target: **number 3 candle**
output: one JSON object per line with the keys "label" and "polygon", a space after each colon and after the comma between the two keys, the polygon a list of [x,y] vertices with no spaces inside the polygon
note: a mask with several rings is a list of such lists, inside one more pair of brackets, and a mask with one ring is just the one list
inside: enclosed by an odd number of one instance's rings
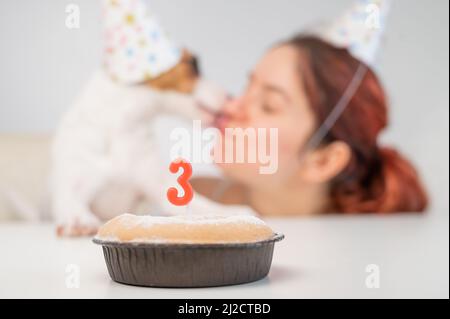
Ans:
{"label": "number 3 candle", "polygon": [[181,168],[184,172],[178,177],[177,181],[184,191],[184,195],[180,197],[178,190],[174,187],[168,189],[167,194],[168,199],[173,205],[178,206],[186,206],[192,200],[193,196],[193,190],[189,180],[192,175],[192,167],[190,163],[182,159],[180,159],[171,163],[169,167],[170,172],[174,174],[178,173]]}

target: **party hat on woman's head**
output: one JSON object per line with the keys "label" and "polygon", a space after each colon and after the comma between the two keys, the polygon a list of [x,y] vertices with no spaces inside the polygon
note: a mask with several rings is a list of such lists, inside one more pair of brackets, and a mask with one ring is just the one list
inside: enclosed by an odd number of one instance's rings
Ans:
{"label": "party hat on woman's head", "polygon": [[313,149],[319,146],[349,104],[354,95],[362,83],[368,71],[368,66],[374,67],[379,49],[385,29],[387,16],[389,9],[389,0],[357,0],[352,7],[341,16],[330,23],[322,25],[308,32],[337,47],[342,48],[346,48],[354,57],[363,62],[359,66],[351,80],[334,107],[322,124],[308,142],[308,147]]}
{"label": "party hat on woman's head", "polygon": [[330,23],[325,24],[313,32],[313,34],[334,45],[341,48],[347,48],[352,55],[367,64],[373,66],[376,60],[377,53],[383,37],[386,25],[386,20],[390,5],[390,0],[358,0],[345,13]]}
{"label": "party hat on woman's head", "polygon": [[104,66],[106,71],[113,79],[126,84],[133,84],[140,83],[158,76],[174,67],[180,61],[182,53],[180,48],[175,45],[169,38],[150,11],[145,0],[102,0],[103,8],[104,32],[104,43],[105,47],[104,56]]}

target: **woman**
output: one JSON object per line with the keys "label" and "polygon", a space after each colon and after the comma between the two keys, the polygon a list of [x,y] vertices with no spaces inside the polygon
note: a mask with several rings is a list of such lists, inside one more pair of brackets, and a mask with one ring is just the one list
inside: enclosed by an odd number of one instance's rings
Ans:
{"label": "woman", "polygon": [[376,75],[369,68],[357,90],[336,122],[329,130],[320,144],[312,148],[309,143],[314,134],[331,113],[362,63],[345,49],[340,49],[313,36],[298,36],[270,50],[257,65],[250,77],[248,86],[242,96],[231,101],[225,105],[222,118],[219,122],[219,128],[231,127],[278,128],[279,159],[278,170],[274,175],[262,175],[258,173],[257,164],[217,164],[231,185],[217,195],[223,182],[210,179],[195,179],[192,183],[196,191],[223,204],[235,204],[248,205],[262,216],[281,215],[285,216],[319,214],[331,212],[348,213],[362,213],[421,212],[427,207],[427,196],[415,170],[411,164],[396,151],[379,145],[379,136],[388,123],[387,104],[385,93]]}

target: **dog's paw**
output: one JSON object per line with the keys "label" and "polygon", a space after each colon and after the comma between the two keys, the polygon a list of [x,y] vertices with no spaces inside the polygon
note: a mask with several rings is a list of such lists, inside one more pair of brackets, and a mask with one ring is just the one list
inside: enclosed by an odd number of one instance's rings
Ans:
{"label": "dog's paw", "polygon": [[95,218],[89,218],[89,220],[79,218],[75,218],[69,222],[61,223],[57,225],[56,232],[57,236],[62,237],[77,237],[92,236],[96,234],[98,229],[100,226],[100,221]]}
{"label": "dog's paw", "polygon": [[98,229],[98,227],[89,226],[83,225],[59,225],[61,226],[57,226],[57,230],[56,231],[58,236],[61,237],[77,237],[92,236],[96,234]]}

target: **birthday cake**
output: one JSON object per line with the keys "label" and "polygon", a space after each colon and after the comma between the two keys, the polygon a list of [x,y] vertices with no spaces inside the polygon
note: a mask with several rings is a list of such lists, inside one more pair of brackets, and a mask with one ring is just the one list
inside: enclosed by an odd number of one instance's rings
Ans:
{"label": "birthday cake", "polygon": [[124,214],[112,219],[99,229],[96,239],[104,241],[114,242],[155,243],[193,243],[197,244],[224,243],[251,243],[265,240],[270,238],[275,234],[272,230],[265,222],[258,218],[253,216],[240,215],[226,216],[200,216],[192,215],[164,217],[158,216],[140,216],[128,214]]}

